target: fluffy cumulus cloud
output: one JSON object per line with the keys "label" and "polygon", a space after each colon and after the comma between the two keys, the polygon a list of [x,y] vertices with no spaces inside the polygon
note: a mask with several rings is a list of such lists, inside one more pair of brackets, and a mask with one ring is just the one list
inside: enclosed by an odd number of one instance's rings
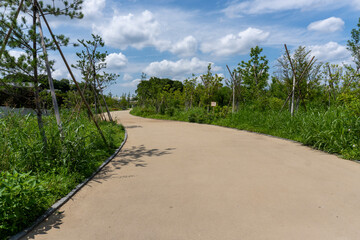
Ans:
{"label": "fluffy cumulus cloud", "polygon": [[327,44],[321,45],[315,45],[309,46],[310,51],[311,49],[311,54],[321,61],[325,62],[329,61],[333,63],[340,63],[344,61],[348,61],[351,59],[351,55],[349,51],[346,48],[346,46],[341,45],[335,42],[328,42]]}
{"label": "fluffy cumulus cloud", "polygon": [[59,79],[64,78],[65,75],[66,77],[66,74],[63,70],[59,69],[57,69],[52,72],[52,77],[55,79]]}
{"label": "fluffy cumulus cloud", "polygon": [[130,75],[131,74],[125,73],[123,77],[124,82],[125,81],[129,81],[133,79],[134,78]]}
{"label": "fluffy cumulus cloud", "polygon": [[[152,62],[146,67],[144,71],[147,75],[152,76],[163,77],[167,77],[180,79],[187,75],[194,73],[194,74],[198,74],[203,73],[207,71],[207,67],[209,63],[208,61],[203,61],[195,57],[190,60],[184,59],[179,60],[175,62],[173,61],[164,60],[160,62]],[[213,71],[218,71],[220,67],[213,67]]]}
{"label": "fluffy cumulus cloud", "polygon": [[244,31],[240,32],[236,35],[232,34],[229,34],[216,41],[212,42],[202,43],[201,50],[205,53],[211,53],[218,56],[228,56],[236,54],[245,54],[249,52],[250,48],[255,46],[263,42],[268,38],[269,34],[268,32],[265,32],[259,29],[253,28],[249,28]]}
{"label": "fluffy cumulus cloud", "polygon": [[106,57],[106,61],[107,67],[108,68],[112,70],[118,70],[122,69],[127,65],[128,61],[128,60],[124,54],[120,53],[111,53]]}
{"label": "fluffy cumulus cloud", "polygon": [[156,20],[154,16],[151,12],[147,10],[138,15],[129,14],[127,15],[121,15],[115,12],[111,20],[104,25],[102,24],[94,24],[93,29],[94,31],[102,36],[107,45],[124,50],[130,46],[139,49],[141,49],[146,46],[157,45],[156,39],[159,32],[159,24]]}
{"label": "fluffy cumulus cloud", "polygon": [[195,54],[198,48],[198,43],[194,36],[187,36],[182,40],[172,45],[171,46],[169,50],[171,53],[185,57],[192,56]]}
{"label": "fluffy cumulus cloud", "polygon": [[228,7],[222,11],[229,17],[236,17],[240,16],[244,14],[256,14],[271,13],[280,11],[293,10],[302,10],[304,11],[309,10],[324,9],[324,5],[327,8],[335,9],[346,6],[352,6],[350,7],[360,8],[359,0],[341,0],[343,1],[335,0],[273,0],[251,0],[241,1],[237,0],[230,3]]}
{"label": "fluffy cumulus cloud", "polygon": [[120,87],[123,87],[134,88],[140,83],[141,79],[136,79],[122,83],[119,84]]}
{"label": "fluffy cumulus cloud", "polygon": [[314,22],[308,25],[308,30],[314,31],[327,32],[327,33],[334,32],[338,31],[343,29],[344,25],[344,21],[340,18],[332,17],[326,19]]}
{"label": "fluffy cumulus cloud", "polygon": [[83,12],[85,18],[88,17],[96,16],[101,15],[101,11],[105,8],[106,2],[106,0],[85,0],[83,4],[82,12]]}
{"label": "fluffy cumulus cloud", "polygon": [[16,58],[18,58],[22,55],[26,55],[27,54],[23,51],[19,50],[10,50],[9,53],[10,55]]}

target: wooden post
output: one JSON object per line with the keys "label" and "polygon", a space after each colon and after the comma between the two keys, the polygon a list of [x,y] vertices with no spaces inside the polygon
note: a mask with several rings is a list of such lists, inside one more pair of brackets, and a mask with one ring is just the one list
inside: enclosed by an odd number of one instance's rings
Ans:
{"label": "wooden post", "polygon": [[56,96],[54,85],[52,76],[46,48],[44,38],[42,29],[41,24],[39,13],[37,11],[36,15],[38,23],[39,32],[41,39],[41,43],[43,50],[48,78],[51,94],[53,106],[54,106],[54,110],[57,123],[61,138],[63,138],[64,137],[63,132],[61,120],[59,110],[57,101]]}
{"label": "wooden post", "polygon": [[79,86],[78,82],[77,82],[67,61],[54,35],[40,6],[37,0],[34,0],[35,3],[36,1],[39,10],[43,19],[53,39],[54,43],[55,43],[60,54],[67,68],[72,79],[75,84],[82,99],[88,110],[88,112],[97,128],[99,133],[101,136],[105,144],[107,145],[107,142],[104,135],[93,114],[90,107],[85,98]]}
{"label": "wooden post", "polygon": [[292,69],[293,74],[293,78],[292,93],[291,110],[290,109],[291,115],[292,116],[293,116],[294,110],[294,106],[295,90],[296,76],[296,72],[291,60],[291,58],[287,48],[286,44],[284,44],[288,58]]}
{"label": "wooden post", "polygon": [[232,102],[232,113],[234,113],[235,105],[235,78],[231,72],[227,64],[226,66],[233,81],[232,88],[233,93],[232,96],[233,96],[232,99],[233,97]]}
{"label": "wooden post", "polygon": [[292,93],[292,98],[291,105],[291,109],[290,113],[291,111],[291,116],[293,116],[294,112],[294,104],[295,98],[294,100],[295,96],[295,85],[296,81],[295,74],[293,74],[293,78]]}
{"label": "wooden post", "polygon": [[44,128],[44,124],[42,118],[42,112],[40,104],[39,88],[38,73],[37,62],[38,64],[37,55],[37,51],[36,32],[36,14],[38,10],[36,4],[36,0],[33,0],[33,24],[32,28],[34,36],[34,38],[32,41],[33,45],[32,48],[32,52],[33,64],[34,64],[33,68],[34,72],[34,78],[35,98],[35,102],[37,117],[38,124],[39,126],[39,130],[42,137],[43,143],[44,141],[45,148],[47,148],[47,140]]}

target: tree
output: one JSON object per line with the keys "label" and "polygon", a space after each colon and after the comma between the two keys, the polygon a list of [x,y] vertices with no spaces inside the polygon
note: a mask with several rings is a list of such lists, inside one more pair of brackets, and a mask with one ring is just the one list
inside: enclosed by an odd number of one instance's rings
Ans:
{"label": "tree", "polygon": [[165,78],[166,79],[155,78],[157,77],[152,77],[148,80],[142,80],[137,86],[136,92],[137,94],[139,106],[140,105],[147,107],[155,107],[156,112],[165,112],[165,106],[169,104],[173,100],[170,97],[171,94],[177,92],[183,92],[183,86],[182,82]]}
{"label": "tree", "polygon": [[230,75],[230,80],[228,79],[225,80],[227,86],[232,89],[232,98],[231,96],[232,102],[232,112],[234,113],[238,108],[241,98],[241,84],[242,80],[241,76],[237,71],[235,68],[232,72],[231,72],[229,67],[227,65],[227,68],[231,76]]}
{"label": "tree", "polygon": [[242,61],[238,65],[237,72],[242,79],[242,83],[245,89],[245,91],[243,94],[246,100],[253,101],[259,100],[260,94],[264,90],[267,85],[267,81],[269,76],[268,72],[269,68],[268,63],[266,56],[261,56],[263,49],[256,46],[255,48],[251,48],[250,55],[250,59],[248,62]]}
{"label": "tree", "polygon": [[185,101],[185,106],[187,109],[192,107],[194,100],[195,91],[197,82],[197,77],[193,74],[192,78],[186,79],[185,79],[183,83],[184,87]]}
{"label": "tree", "polygon": [[[322,63],[316,64],[316,60],[311,63],[310,57],[311,51],[306,49],[304,46],[299,46],[292,55],[289,53],[294,69],[296,82],[297,82],[294,94],[294,98],[296,103],[296,108],[297,110],[301,102],[305,108],[306,106],[306,100],[314,99],[319,91],[321,75],[321,69]],[[287,53],[286,52],[278,59],[277,72],[278,76],[277,77],[286,87],[288,93],[292,92],[294,85],[293,81],[294,75]]]}
{"label": "tree", "polygon": [[89,40],[85,41],[84,39],[77,41],[85,48],[80,52],[76,53],[79,59],[74,67],[80,70],[84,80],[92,87],[94,96],[95,104],[95,111],[98,109],[97,106],[100,105],[100,113],[101,111],[101,104],[98,98],[99,92],[107,111],[108,115],[110,121],[113,121],[103,93],[103,89],[117,79],[119,75],[112,73],[106,73],[104,70],[101,74],[101,71],[107,67],[106,60],[108,53],[98,51],[99,48],[104,47],[105,44],[100,36],[92,34],[93,40]]}
{"label": "tree", "polygon": [[[0,4],[1,11],[0,16],[0,40],[4,41],[8,29],[12,27],[12,33],[7,44],[7,48],[3,54],[0,63],[0,72],[4,77],[10,74],[21,73],[31,76],[31,80],[34,84],[35,99],[34,99],[38,122],[39,130],[45,144],[47,142],[42,119],[42,115],[39,91],[39,74],[45,71],[45,65],[44,61],[46,57],[44,50],[38,47],[41,43],[42,39],[37,31],[37,27],[39,23],[37,18],[38,14],[38,3],[43,10],[44,14],[58,16],[67,16],[71,18],[82,18],[81,8],[82,0],[65,1],[61,0],[54,1],[50,4],[45,5],[43,1],[38,1],[34,0],[25,2],[20,9],[23,14],[20,20],[15,18],[17,15],[17,11],[20,5],[20,0],[2,0]],[[55,51],[56,47],[54,41],[44,37],[43,41],[46,49]],[[63,45],[67,45],[70,40],[63,35],[57,35],[57,41]],[[22,55],[17,58],[9,54],[11,49],[22,50]]]}
{"label": "tree", "polygon": [[222,83],[220,82],[224,79],[223,78],[217,74],[213,75],[211,71],[212,67],[210,62],[207,69],[207,73],[200,76],[202,83],[204,87],[204,93],[202,94],[202,98],[201,100],[204,105],[207,106],[208,112],[211,102],[211,101],[215,101],[214,96],[217,90],[222,87]]}
{"label": "tree", "polygon": [[347,41],[347,48],[351,53],[354,59],[354,61],[358,70],[360,67],[360,17],[357,26],[357,28],[352,29],[351,34],[351,39]]}

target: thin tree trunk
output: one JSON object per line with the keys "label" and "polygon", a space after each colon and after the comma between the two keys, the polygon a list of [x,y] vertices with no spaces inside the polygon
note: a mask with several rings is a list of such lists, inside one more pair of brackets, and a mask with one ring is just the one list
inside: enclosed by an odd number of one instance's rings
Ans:
{"label": "thin tree trunk", "polygon": [[37,11],[36,2],[37,1],[33,0],[33,35],[33,65],[34,77],[35,97],[35,101],[37,117],[38,125],[41,136],[44,144],[47,149],[47,140],[44,128],[44,126],[42,118],[42,112],[40,104],[39,89],[38,70],[37,65],[38,61],[37,60],[37,52],[36,31],[36,17]]}
{"label": "thin tree trunk", "polygon": [[291,115],[292,117],[294,113],[294,109],[295,93],[295,83],[296,79],[295,76],[295,72],[293,78],[292,94],[291,110]]}
{"label": "thin tree trunk", "polygon": [[94,80],[95,78],[97,82],[100,89],[100,95],[101,95],[104,102],[105,107],[108,115],[109,120],[112,122],[113,122],[113,120],[109,110],[108,106],[106,102],[106,100],[104,96],[103,91],[100,86],[100,83],[96,76],[95,70],[95,66],[93,62],[92,66],[93,65],[94,76]]}
{"label": "thin tree trunk", "polygon": [[39,13],[37,11],[36,15],[38,23],[40,38],[41,36],[41,44],[42,46],[45,59],[46,69],[48,77],[49,84],[51,93],[52,101],[54,109],[56,119],[58,127],[59,132],[62,139],[64,137],[63,132],[61,120],[59,110],[57,101],[55,91],[54,85],[51,72],[50,65],[48,59],[47,52],[45,44],[44,39]]}
{"label": "thin tree trunk", "polygon": [[109,110],[105,97],[102,90],[101,91],[100,95],[102,96],[105,106],[106,110],[108,114],[108,117],[111,122],[113,122],[113,119]]}

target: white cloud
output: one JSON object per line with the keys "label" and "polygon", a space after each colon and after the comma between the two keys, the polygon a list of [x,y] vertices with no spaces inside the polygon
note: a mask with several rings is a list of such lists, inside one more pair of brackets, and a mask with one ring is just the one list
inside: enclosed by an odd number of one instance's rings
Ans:
{"label": "white cloud", "polygon": [[23,51],[19,50],[9,50],[9,55],[15,57],[16,59],[20,57],[21,55],[25,55],[27,54]]}
{"label": "white cloud", "polygon": [[311,49],[311,54],[321,61],[325,62],[338,63],[351,59],[351,55],[349,51],[346,48],[346,46],[341,45],[335,42],[328,42],[327,44],[321,45],[315,45],[309,46],[310,51]]}
{"label": "white cloud", "polygon": [[52,77],[55,79],[60,79],[64,78],[65,75],[66,77],[66,73],[64,72],[60,69],[56,69],[56,70],[52,72]]}
{"label": "white cloud", "polygon": [[129,15],[119,15],[119,13],[115,12],[110,22],[106,22],[105,24],[95,25],[93,26],[93,30],[101,35],[107,45],[124,50],[130,46],[138,49],[142,49],[146,46],[157,45],[156,38],[158,34],[159,30],[159,23],[155,19],[153,15],[150,11],[146,10],[139,15],[127,14]]}
{"label": "white cloud", "polygon": [[[181,79],[186,75],[193,74],[191,73],[198,74],[207,72],[207,67],[209,63],[208,61],[202,61],[195,57],[190,60],[184,59],[179,60],[175,62],[173,61],[164,60],[160,62],[152,62],[146,67],[144,71],[147,75],[151,76],[162,77],[167,77]],[[217,71],[221,68],[217,67],[213,67],[213,71]]]}
{"label": "white cloud", "polygon": [[249,52],[251,47],[253,47],[263,42],[268,38],[269,34],[268,32],[265,32],[259,29],[253,28],[249,28],[244,31],[240,32],[236,35],[232,34],[229,34],[218,40],[214,42],[202,43],[201,50],[206,53],[212,53],[218,56],[227,56],[237,54],[245,54]]}
{"label": "white cloud", "polygon": [[171,46],[170,51],[171,52],[174,54],[175,54],[186,57],[187,56],[193,56],[196,52],[198,48],[198,43],[196,39],[192,36],[190,35],[183,39],[183,40],[176,43]]}
{"label": "white cloud", "polygon": [[82,13],[83,13],[85,18],[94,16],[98,16],[101,15],[102,10],[104,9],[106,4],[106,0],[85,0],[83,4]]}
{"label": "white cloud", "polygon": [[123,77],[124,82],[125,81],[129,81],[133,79],[134,78],[130,75],[131,74],[125,73]]}
{"label": "white cloud", "polygon": [[326,19],[314,22],[308,25],[308,30],[314,31],[327,32],[335,32],[343,29],[344,25],[344,21],[340,18],[332,17]]}
{"label": "white cloud", "polygon": [[229,6],[222,11],[229,17],[238,17],[244,14],[260,14],[276,12],[280,11],[293,10],[304,10],[302,11],[311,10],[323,10],[324,8],[329,9],[335,9],[346,6],[351,6],[359,9],[360,5],[358,0],[301,0],[249,0],[245,1],[235,1],[231,2]]}
{"label": "white cloud", "polygon": [[121,83],[119,85],[122,87],[133,87],[131,88],[135,87],[140,83],[141,79],[136,79],[129,82]]}
{"label": "white cloud", "polygon": [[118,70],[123,68],[127,65],[128,61],[128,60],[124,54],[120,53],[110,53],[106,58],[107,68],[111,69],[112,70]]}

